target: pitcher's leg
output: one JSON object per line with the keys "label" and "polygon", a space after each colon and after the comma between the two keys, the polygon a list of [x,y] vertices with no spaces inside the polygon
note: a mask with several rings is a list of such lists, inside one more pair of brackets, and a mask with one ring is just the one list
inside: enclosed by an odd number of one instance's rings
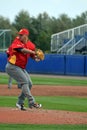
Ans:
{"label": "pitcher's leg", "polygon": [[35,101],[34,97],[32,95],[30,90],[32,86],[32,82],[29,75],[26,70],[23,70],[24,76],[23,75],[23,80],[25,80],[25,84],[24,82],[21,86],[22,86],[22,92],[18,98],[18,103],[20,104],[21,102],[22,104],[25,98],[26,96],[28,100],[28,106],[30,103],[34,103]]}
{"label": "pitcher's leg", "polygon": [[[28,83],[28,87],[28,89],[26,85],[27,85],[27,84],[25,84],[21,85],[24,86],[22,88],[22,93],[21,94],[18,98],[18,103],[20,104],[24,102],[22,101],[26,98],[24,97],[27,97],[28,94],[27,93],[28,92],[29,93],[28,104],[29,105],[31,104],[29,103],[34,103],[35,101],[34,97],[32,96],[30,91],[32,86],[32,82],[30,77],[27,71],[25,69],[24,72],[26,76],[27,81]],[[27,95],[23,95],[25,94],[23,92],[26,91],[25,93],[27,94]],[[24,89],[24,90],[23,91],[23,89]]]}
{"label": "pitcher's leg", "polygon": [[22,91],[21,93],[18,97],[18,102],[16,103],[20,104],[24,104],[25,99],[26,97],[24,93]]}
{"label": "pitcher's leg", "polygon": [[30,105],[30,103],[34,103],[35,101],[34,97],[33,97],[27,84],[23,84],[22,91],[22,93],[23,91],[28,100],[28,105]]}
{"label": "pitcher's leg", "polygon": [[[39,104],[35,102],[34,97],[32,101],[32,98],[33,97],[29,98],[30,99],[29,102],[29,108],[41,108],[42,106],[42,104]],[[25,70],[23,71],[25,71],[28,82],[29,86],[29,90],[31,90],[32,86],[32,81],[27,71]]]}
{"label": "pitcher's leg", "polygon": [[20,68],[16,66],[9,64],[8,64],[6,68],[6,72],[15,79],[18,83],[22,85],[22,90],[21,94],[18,99],[18,102],[24,102],[25,97],[23,96],[26,96],[28,100],[28,105],[29,103],[29,101],[34,102],[34,99],[32,95],[31,94],[30,90],[28,86],[28,80],[26,75],[23,69]]}
{"label": "pitcher's leg", "polygon": [[8,88],[12,88],[12,78],[13,77],[9,76],[8,83]]}
{"label": "pitcher's leg", "polygon": [[31,90],[33,84],[29,74],[25,69],[24,71],[25,73],[28,81],[28,85],[30,90]]}

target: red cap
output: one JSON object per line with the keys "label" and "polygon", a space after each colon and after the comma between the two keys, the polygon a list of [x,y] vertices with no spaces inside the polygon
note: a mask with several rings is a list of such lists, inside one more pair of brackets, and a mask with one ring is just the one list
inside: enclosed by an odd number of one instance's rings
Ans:
{"label": "red cap", "polygon": [[20,35],[25,35],[23,34],[28,35],[29,35],[29,31],[26,29],[25,28],[21,29],[18,33]]}

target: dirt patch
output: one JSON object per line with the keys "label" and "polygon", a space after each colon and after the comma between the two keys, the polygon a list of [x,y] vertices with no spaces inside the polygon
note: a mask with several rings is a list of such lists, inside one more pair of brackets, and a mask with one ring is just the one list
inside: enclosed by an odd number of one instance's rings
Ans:
{"label": "dirt patch", "polygon": [[[86,97],[87,95],[87,87],[81,86],[55,86],[41,85],[34,85],[32,88],[31,93],[35,96],[81,96]],[[2,96],[6,95],[4,96],[8,95],[6,96],[10,95],[8,96],[18,96],[19,93],[20,95],[21,89],[18,89],[16,85],[12,86],[12,88],[10,89],[8,89],[7,85],[1,85],[0,88],[0,95]]]}
{"label": "dirt patch", "polygon": [[[4,123],[23,124],[87,124],[87,113],[85,112],[71,112],[67,111],[51,110],[47,110],[39,109],[41,110],[33,109],[29,109],[26,111],[21,111],[15,108],[0,108],[0,123]],[[87,87],[79,86],[81,87],[71,86],[56,86],[38,85],[34,85],[32,89],[32,94],[35,96],[39,95],[44,96],[76,96],[87,97]],[[12,95],[17,96],[20,94],[21,90],[22,89],[17,89],[17,87],[16,85],[12,86],[12,89],[8,89],[7,86],[8,85],[1,85],[0,88],[0,95],[4,95],[3,96],[7,95],[12,96]]]}
{"label": "dirt patch", "polygon": [[87,113],[75,112],[60,111],[52,110],[34,110],[36,109],[30,110],[32,109],[25,111],[21,111],[17,109],[9,108],[0,108],[0,123],[5,123],[20,124],[87,124]]}

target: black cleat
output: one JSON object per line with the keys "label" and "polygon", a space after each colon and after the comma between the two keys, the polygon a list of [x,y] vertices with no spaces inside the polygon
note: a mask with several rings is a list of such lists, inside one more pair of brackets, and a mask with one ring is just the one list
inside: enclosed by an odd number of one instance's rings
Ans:
{"label": "black cleat", "polygon": [[16,107],[20,109],[21,110],[26,111],[26,107],[25,109],[24,104],[20,104],[16,103]]}

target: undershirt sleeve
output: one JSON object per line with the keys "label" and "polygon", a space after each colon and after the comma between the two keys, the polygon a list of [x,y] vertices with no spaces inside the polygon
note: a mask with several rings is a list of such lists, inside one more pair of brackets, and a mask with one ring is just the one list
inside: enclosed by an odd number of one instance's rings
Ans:
{"label": "undershirt sleeve", "polygon": [[20,51],[24,48],[16,48],[13,50],[19,51],[17,52],[22,52]]}

